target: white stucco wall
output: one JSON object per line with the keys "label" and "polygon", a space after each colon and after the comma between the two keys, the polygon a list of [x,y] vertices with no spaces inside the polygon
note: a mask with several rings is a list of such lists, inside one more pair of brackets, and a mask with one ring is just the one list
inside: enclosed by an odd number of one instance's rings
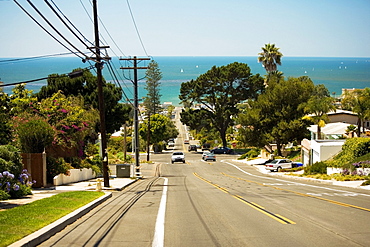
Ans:
{"label": "white stucco wall", "polygon": [[345,139],[341,140],[311,140],[312,158],[312,164],[313,164],[320,161],[324,161],[332,157],[338,153],[342,150],[342,145],[344,144],[345,140]]}
{"label": "white stucco wall", "polygon": [[82,181],[90,179],[95,178],[95,174],[92,169],[82,168],[84,169],[70,169],[69,171],[69,175],[60,174],[54,177],[53,182],[54,186],[71,183],[75,182]]}

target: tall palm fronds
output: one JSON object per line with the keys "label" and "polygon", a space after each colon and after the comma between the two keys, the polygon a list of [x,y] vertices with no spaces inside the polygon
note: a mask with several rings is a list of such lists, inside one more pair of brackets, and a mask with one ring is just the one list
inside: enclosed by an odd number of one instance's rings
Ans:
{"label": "tall palm fronds", "polygon": [[266,71],[268,73],[272,72],[277,71],[277,64],[281,66],[281,57],[284,55],[278,50],[281,48],[275,47],[275,44],[273,44],[267,43],[269,44],[265,44],[265,46],[261,48],[262,52],[257,55],[259,55],[258,60],[258,62],[262,62],[262,64]]}

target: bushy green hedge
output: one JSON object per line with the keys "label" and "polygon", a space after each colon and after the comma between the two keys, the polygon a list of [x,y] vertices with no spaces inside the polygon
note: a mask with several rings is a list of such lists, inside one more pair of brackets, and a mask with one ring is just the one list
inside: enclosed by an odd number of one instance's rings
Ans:
{"label": "bushy green hedge", "polygon": [[369,153],[370,153],[370,138],[351,138],[346,140],[346,141],[342,147],[342,151],[331,160],[329,165],[331,166],[338,167],[342,167],[347,164],[350,163],[354,162],[355,159],[359,157],[363,156]]}
{"label": "bushy green hedge", "polygon": [[0,172],[7,171],[13,174],[17,177],[19,176],[22,170],[23,166],[21,159],[20,150],[15,147],[11,145],[0,145]]}
{"label": "bushy green hedge", "polygon": [[239,159],[252,158],[258,157],[258,156],[260,153],[260,149],[256,148],[252,148],[254,149],[251,149],[247,152],[242,155],[241,156]]}
{"label": "bushy green hedge", "polygon": [[304,169],[304,175],[322,174],[326,174],[327,172],[328,163],[324,161],[320,161],[322,162],[317,162],[312,165],[308,166],[307,165]]}

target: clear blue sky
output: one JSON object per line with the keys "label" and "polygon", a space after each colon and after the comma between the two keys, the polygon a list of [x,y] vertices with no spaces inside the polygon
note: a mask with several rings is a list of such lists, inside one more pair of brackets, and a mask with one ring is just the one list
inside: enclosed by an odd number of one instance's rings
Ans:
{"label": "clear blue sky", "polygon": [[[256,56],[265,43],[275,43],[285,56],[334,57],[370,57],[370,0],[364,0],[250,0],[129,0],[131,9],[146,51],[142,48],[134,27],[126,0],[98,0],[98,10],[101,20],[120,49],[118,49],[100,24],[100,30],[107,43],[112,48],[108,55],[143,56],[147,55],[156,56]],[[60,53],[67,51],[40,28],[11,0],[0,0],[0,57],[24,57]],[[91,14],[92,10],[89,0],[53,0],[63,12],[89,40],[93,40],[93,25],[82,6],[81,1]],[[81,49],[85,47],[71,36],[68,31],[63,27],[43,1],[33,1],[44,15],[66,36]],[[25,0],[17,0],[28,10],[47,27],[41,19],[30,7]]]}

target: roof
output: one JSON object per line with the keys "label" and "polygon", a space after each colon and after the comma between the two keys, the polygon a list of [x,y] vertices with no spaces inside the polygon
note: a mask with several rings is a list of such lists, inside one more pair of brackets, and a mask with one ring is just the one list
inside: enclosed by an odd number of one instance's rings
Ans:
{"label": "roof", "polygon": [[[325,125],[325,126],[321,128],[321,132],[326,135],[332,135],[336,134],[341,135],[345,133],[348,126],[352,124],[337,122],[335,123],[329,123]],[[312,125],[307,129],[312,132],[317,133],[317,125]]]}
{"label": "roof", "polygon": [[351,111],[337,109],[335,112],[333,111],[327,113],[327,115],[334,115],[343,114],[357,116],[357,114]]}

